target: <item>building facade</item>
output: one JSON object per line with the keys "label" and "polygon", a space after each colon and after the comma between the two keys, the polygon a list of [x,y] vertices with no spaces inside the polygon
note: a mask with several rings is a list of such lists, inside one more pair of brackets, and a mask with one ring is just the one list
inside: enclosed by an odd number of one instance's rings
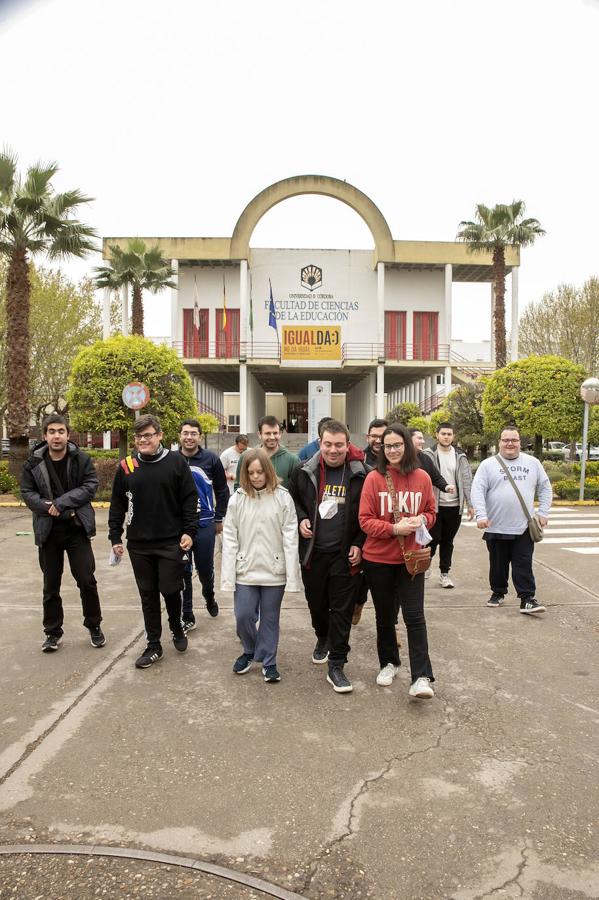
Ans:
{"label": "building facade", "polygon": [[[383,216],[368,197],[348,183],[324,176],[301,176],[273,184],[255,197],[243,211],[230,238],[143,238],[149,246],[158,245],[163,255],[171,260],[177,287],[171,295],[171,342],[183,359],[193,381],[200,409],[214,413],[228,430],[254,431],[259,417],[271,412],[297,431],[308,431],[308,382],[313,379],[331,382],[331,412],[346,421],[352,433],[365,431],[368,421],[398,402],[413,401],[426,413],[437,407],[454,384],[465,381],[490,368],[490,359],[467,359],[451,343],[453,283],[461,281],[491,282],[491,257],[485,253],[471,253],[463,243],[395,241]],[[374,237],[374,250],[250,249],[251,234],[259,220],[273,205],[300,194],[325,194],[349,205],[364,219]],[[517,356],[519,248],[508,248],[505,267],[512,279],[511,359]],[[126,245],[128,238],[104,238],[104,257],[109,258],[111,244]]]}

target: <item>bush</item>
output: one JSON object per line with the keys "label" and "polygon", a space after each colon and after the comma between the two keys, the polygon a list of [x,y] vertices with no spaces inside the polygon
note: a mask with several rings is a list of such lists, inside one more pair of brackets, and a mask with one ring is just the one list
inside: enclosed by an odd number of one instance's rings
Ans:
{"label": "bush", "polygon": [[105,450],[103,449],[89,449],[82,447],[83,450],[93,459],[119,459],[119,453],[118,449]]}
{"label": "bush", "polygon": [[543,451],[542,457],[544,461],[564,461],[564,455],[561,451],[555,450],[551,450],[549,451]]}
{"label": "bush", "polygon": [[106,458],[96,457],[93,461],[99,481],[98,490],[94,499],[97,501],[103,501],[110,500],[113,480],[117,469],[118,451],[116,459],[112,457]]}
{"label": "bush", "polygon": [[8,462],[3,460],[0,464],[0,494],[17,494],[19,490],[19,486],[17,481],[8,471]]}
{"label": "bush", "polygon": [[[588,461],[587,459],[585,470],[585,479],[599,476],[599,461]],[[575,475],[580,476],[581,470],[581,463],[573,463],[572,468]]]}
{"label": "bush", "polygon": [[547,460],[542,464],[551,482],[553,483],[557,481],[572,480],[574,476],[573,468],[572,464],[571,464],[562,460],[558,462],[550,461]]}
{"label": "bush", "polygon": [[[573,479],[566,479],[561,481],[556,481],[552,486],[555,498],[567,500],[577,500],[579,496],[579,482]],[[585,480],[584,498],[588,500],[599,500],[599,477],[593,477]]]}

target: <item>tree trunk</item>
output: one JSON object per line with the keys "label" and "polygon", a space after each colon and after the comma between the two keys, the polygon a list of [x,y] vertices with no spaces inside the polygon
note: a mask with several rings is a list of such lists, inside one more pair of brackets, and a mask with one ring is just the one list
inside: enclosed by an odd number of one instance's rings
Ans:
{"label": "tree trunk", "polygon": [[119,459],[123,459],[127,456],[128,452],[128,429],[119,429]]}
{"label": "tree trunk", "polygon": [[542,435],[537,434],[534,439],[535,443],[534,444],[534,454],[537,458],[542,461],[543,441]]}
{"label": "tree trunk", "polygon": [[30,337],[29,330],[30,284],[28,264],[25,250],[14,251],[10,260],[7,278],[6,309],[6,369],[7,403],[6,419],[10,443],[9,460],[9,471],[15,478],[20,479],[22,466],[28,454],[30,378]]}
{"label": "tree trunk", "polygon": [[495,292],[494,332],[495,338],[495,363],[497,368],[503,368],[506,364],[506,340],[505,317],[505,256],[503,247],[496,247],[493,251],[493,277]]}
{"label": "tree trunk", "polygon": [[135,335],[144,336],[144,314],[143,307],[142,290],[140,285],[133,283],[131,314],[132,334]]}

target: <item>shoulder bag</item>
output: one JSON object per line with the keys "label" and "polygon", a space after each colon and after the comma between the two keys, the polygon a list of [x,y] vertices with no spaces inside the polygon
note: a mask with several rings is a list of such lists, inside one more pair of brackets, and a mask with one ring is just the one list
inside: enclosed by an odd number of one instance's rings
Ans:
{"label": "shoulder bag", "polygon": [[543,540],[544,536],[544,529],[536,515],[532,516],[531,515],[521,494],[511,474],[498,453],[497,453],[496,458],[507,476],[509,481],[514,489],[521,505],[528,522],[528,528],[529,534],[533,542],[539,542]]}
{"label": "shoulder bag", "polygon": [[[429,546],[410,550],[405,550],[405,541],[403,535],[396,535],[402,550],[407,571],[412,576],[412,580],[418,575],[425,572],[431,566],[431,550]],[[397,495],[390,475],[386,471],[385,476],[388,491],[392,501],[392,511],[395,524],[399,522],[403,516],[398,507]]]}

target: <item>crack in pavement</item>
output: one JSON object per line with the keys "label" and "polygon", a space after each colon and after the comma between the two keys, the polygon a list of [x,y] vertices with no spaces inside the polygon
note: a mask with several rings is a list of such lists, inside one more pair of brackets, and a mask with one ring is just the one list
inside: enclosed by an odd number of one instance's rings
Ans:
{"label": "crack in pavement", "polygon": [[320,864],[324,861],[333,849],[342,845],[344,841],[356,835],[359,831],[357,820],[356,806],[362,797],[367,794],[371,787],[376,784],[390,773],[395,764],[405,762],[417,756],[439,749],[444,738],[458,727],[458,723],[453,717],[449,701],[440,694],[435,694],[436,698],[441,701],[444,709],[445,716],[439,727],[440,732],[434,742],[429,745],[398,756],[392,756],[386,762],[383,768],[376,773],[362,780],[350,801],[345,829],[341,834],[327,842],[320,851],[308,864],[309,870],[301,889],[302,895],[310,890],[316,878]]}
{"label": "crack in pavement", "polygon": [[520,896],[524,897],[524,889],[519,880],[528,864],[527,852],[528,848],[526,843],[520,851],[521,860],[517,868],[516,874],[512,878],[508,879],[501,884],[482,894],[476,896],[473,900],[485,900],[495,894],[504,890],[511,885],[517,885],[520,892]]}

